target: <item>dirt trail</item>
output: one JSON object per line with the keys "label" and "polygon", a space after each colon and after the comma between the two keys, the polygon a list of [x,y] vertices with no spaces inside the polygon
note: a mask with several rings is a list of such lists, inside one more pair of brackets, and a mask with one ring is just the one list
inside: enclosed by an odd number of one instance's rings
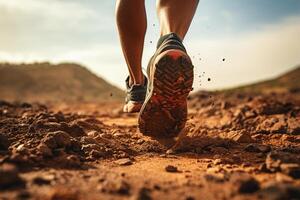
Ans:
{"label": "dirt trail", "polygon": [[186,128],[175,141],[170,140],[158,141],[142,135],[136,128],[137,115],[121,113],[121,104],[96,104],[54,105],[47,107],[37,104],[0,102],[0,199],[181,199],[185,200],[200,199],[279,199],[300,199],[300,94],[243,95],[239,94],[228,96],[222,94],[198,93],[189,100],[190,113]]}

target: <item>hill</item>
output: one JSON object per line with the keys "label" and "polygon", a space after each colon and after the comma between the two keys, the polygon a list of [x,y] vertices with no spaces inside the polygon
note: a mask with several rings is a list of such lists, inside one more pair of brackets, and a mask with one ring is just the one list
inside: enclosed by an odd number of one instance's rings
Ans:
{"label": "hill", "polygon": [[18,64],[0,63],[0,99],[10,101],[26,101],[31,102],[35,101],[40,102],[72,102],[76,101],[99,102],[111,100],[118,101],[123,97],[123,92],[118,88],[108,83],[104,80],[94,74],[84,67],[80,65],[72,63],[63,63],[55,65],[46,62],[44,63]]}
{"label": "hill", "polygon": [[224,92],[229,94],[234,92],[243,93],[262,93],[281,92],[279,93],[286,92],[299,92],[300,90],[300,66],[296,67],[292,70],[276,78],[256,83],[239,87],[223,90],[219,92]]}

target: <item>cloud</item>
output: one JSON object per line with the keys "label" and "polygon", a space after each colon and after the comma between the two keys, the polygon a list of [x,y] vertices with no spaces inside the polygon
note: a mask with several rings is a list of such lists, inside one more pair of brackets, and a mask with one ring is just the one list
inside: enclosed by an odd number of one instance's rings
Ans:
{"label": "cloud", "polygon": [[36,0],[26,0],[26,2],[22,2],[21,4],[19,0],[10,0],[8,1],[4,0],[0,0],[0,9],[8,11],[18,13],[43,16],[51,19],[51,18],[67,20],[71,19],[75,20],[79,20],[83,18],[88,18],[96,16],[97,14],[95,11],[86,7],[82,4],[76,2],[70,1],[48,0],[42,0],[44,1]]}
{"label": "cloud", "polygon": [[[229,37],[210,39],[202,39],[190,38],[187,44],[191,53],[195,55],[194,62],[197,74],[201,74],[201,72],[205,71],[207,76],[212,78],[212,82],[207,82],[206,78],[202,79],[202,83],[200,87],[200,78],[196,76],[195,87],[198,88],[212,88],[210,89],[231,87],[273,77],[278,75],[300,64],[300,42],[299,38],[300,32],[300,17],[289,17],[279,23],[265,26],[260,30],[250,32],[236,36],[236,35]],[[202,61],[199,61],[199,57],[201,57]],[[225,63],[221,60],[225,58]]]}
{"label": "cloud", "polygon": [[99,5],[87,4],[77,1],[72,1],[66,0],[62,1],[56,0],[27,0],[21,4],[19,0],[9,0],[11,1],[0,0],[0,25],[1,29],[0,34],[0,51],[15,53],[40,52],[42,51],[47,52],[52,51],[58,53],[68,51],[69,48],[76,49],[86,48],[93,43],[106,43],[109,39],[114,28],[113,18],[113,7],[107,3],[103,3]]}

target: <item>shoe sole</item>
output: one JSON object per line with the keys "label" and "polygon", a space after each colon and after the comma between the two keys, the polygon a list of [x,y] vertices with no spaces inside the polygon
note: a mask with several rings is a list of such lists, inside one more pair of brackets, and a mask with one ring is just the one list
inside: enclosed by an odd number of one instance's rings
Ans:
{"label": "shoe sole", "polygon": [[145,100],[140,112],[138,121],[140,132],[146,135],[158,138],[168,138],[177,136],[184,127],[187,120],[187,97],[192,89],[193,79],[193,66],[189,57],[185,52],[178,50],[169,50],[156,57],[154,66],[152,66],[149,79],[150,79],[150,91]]}
{"label": "shoe sole", "polygon": [[140,111],[143,104],[144,103],[138,102],[130,101],[124,105],[123,108],[123,112],[126,113],[136,113]]}

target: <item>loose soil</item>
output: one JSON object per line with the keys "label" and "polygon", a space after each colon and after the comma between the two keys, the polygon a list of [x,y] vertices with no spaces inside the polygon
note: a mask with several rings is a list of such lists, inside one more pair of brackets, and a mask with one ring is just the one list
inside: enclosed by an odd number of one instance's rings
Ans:
{"label": "loose soil", "polygon": [[264,199],[277,200],[300,199],[300,93],[278,93],[254,95],[246,94],[231,94],[230,96],[218,93],[199,92],[189,98],[189,119],[184,129],[176,139],[157,139],[144,136],[137,130],[137,114],[122,114],[121,103],[91,104],[84,103],[52,105],[0,102],[0,199],[131,199],[181,199],[185,200],[202,199],[210,200],[245,199]]}

